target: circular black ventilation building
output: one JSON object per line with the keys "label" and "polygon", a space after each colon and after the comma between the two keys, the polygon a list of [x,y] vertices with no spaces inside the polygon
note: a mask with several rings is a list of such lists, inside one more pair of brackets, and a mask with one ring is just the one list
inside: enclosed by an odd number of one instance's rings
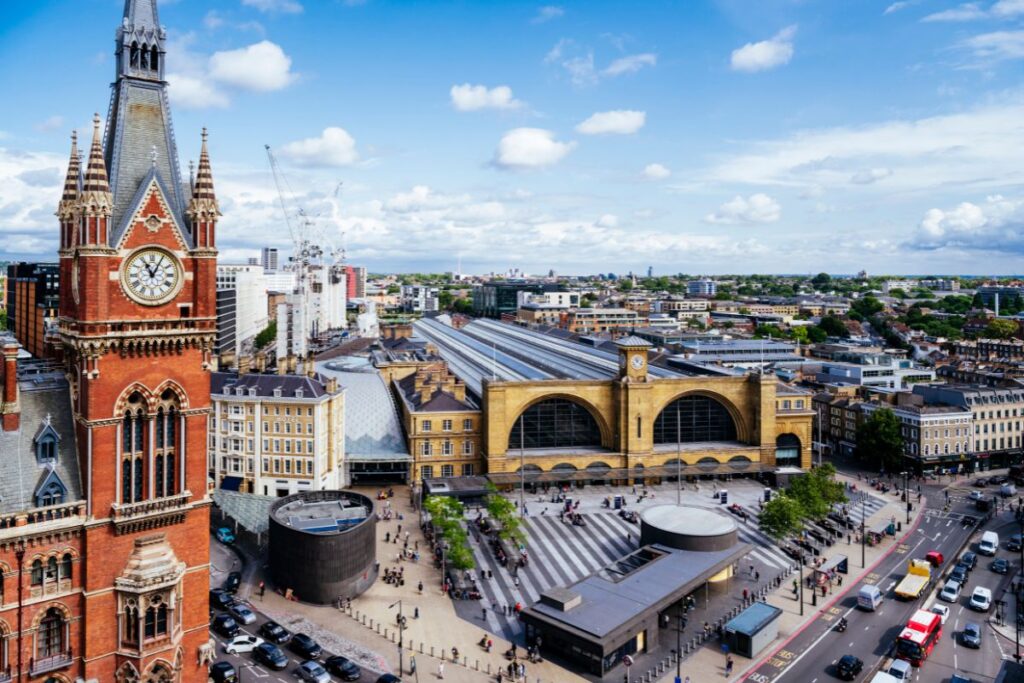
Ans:
{"label": "circular black ventilation building", "polygon": [[692,506],[666,504],[653,506],[641,512],[641,545],[650,544],[659,544],[682,550],[707,552],[726,550],[738,543],[737,526],[734,520],[723,514],[708,509]]}
{"label": "circular black ventilation building", "polygon": [[325,604],[357,596],[366,590],[376,578],[375,532],[376,520],[372,499],[352,491],[316,491],[299,493],[282,498],[271,506],[269,525],[269,558],[272,579],[281,591],[290,591],[300,601]]}

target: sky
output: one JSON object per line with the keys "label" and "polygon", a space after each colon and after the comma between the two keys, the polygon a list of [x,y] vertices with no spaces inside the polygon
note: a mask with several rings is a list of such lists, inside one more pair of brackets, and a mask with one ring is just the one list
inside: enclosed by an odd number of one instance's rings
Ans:
{"label": "sky", "polygon": [[[704,0],[541,3],[399,0],[159,0],[160,19],[168,33],[166,73],[181,164],[198,157],[201,127],[207,126],[215,184],[223,215],[218,232],[222,261],[242,261],[267,245],[289,251],[295,233],[304,231],[372,272],[442,271],[547,273],[749,273],[946,273],[992,275],[1020,273],[1024,236],[1024,0]],[[0,259],[55,260],[57,243],[56,209],[73,128],[88,141],[93,112],[106,116],[114,70],[114,33],[121,20],[123,0],[4,0],[0,13]],[[283,211],[263,146],[270,145],[287,182]]]}

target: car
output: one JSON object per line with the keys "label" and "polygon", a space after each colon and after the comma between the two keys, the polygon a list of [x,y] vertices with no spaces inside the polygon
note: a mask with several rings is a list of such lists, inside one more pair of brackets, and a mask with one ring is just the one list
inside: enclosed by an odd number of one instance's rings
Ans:
{"label": "car", "polygon": [[318,659],[322,653],[322,648],[313,638],[304,633],[296,633],[291,638],[288,646],[290,650],[305,659]]}
{"label": "car", "polygon": [[838,676],[844,680],[854,680],[861,672],[863,668],[863,661],[855,656],[849,654],[841,656],[836,665]]}
{"label": "car", "polygon": [[949,607],[936,603],[929,607],[930,612],[940,615],[941,622],[943,625],[946,623],[949,613]]}
{"label": "car", "polygon": [[992,593],[990,589],[980,586],[975,588],[968,605],[972,609],[982,612],[986,612],[991,608]]}
{"label": "car", "polygon": [[229,573],[222,584],[221,588],[225,591],[231,593],[236,593],[240,585],[242,576],[240,572],[234,571]]}
{"label": "car", "polygon": [[229,654],[251,653],[252,651],[265,642],[262,638],[255,636],[244,634],[235,637],[229,642],[224,645],[224,651]]}
{"label": "car", "polygon": [[209,590],[209,602],[211,606],[220,609],[227,609],[234,601],[232,595],[219,588]]}
{"label": "car", "polygon": [[926,554],[925,558],[933,567],[937,568],[943,564],[944,560],[944,556],[941,552],[937,551],[931,551]]}
{"label": "car", "polygon": [[1021,550],[1022,544],[1022,534],[1013,534],[1009,539],[1006,546],[1007,550],[1013,552],[1017,552]]}
{"label": "car", "polygon": [[900,681],[907,681],[911,680],[913,668],[910,663],[905,660],[899,659],[895,659],[890,665],[886,673]]}
{"label": "car", "polygon": [[969,494],[969,499],[973,501],[978,501],[983,499],[985,495],[983,492],[975,490]]}
{"label": "car", "polygon": [[324,663],[326,669],[332,674],[346,681],[355,681],[359,679],[361,675],[361,670],[356,664],[346,657],[339,655],[334,655],[327,658]]}
{"label": "car", "polygon": [[235,534],[227,527],[221,527],[216,530],[215,535],[216,540],[224,544],[232,544],[236,539]]}
{"label": "car", "polygon": [[958,674],[955,674],[950,678],[949,683],[975,683],[972,679],[962,676]]}
{"label": "car", "polygon": [[973,485],[977,487],[986,487],[988,484],[988,480],[985,478],[977,478],[979,479],[975,480]]}
{"label": "car", "polygon": [[210,680],[214,683],[238,683],[238,675],[236,669],[230,662],[224,661],[217,661],[210,667],[209,674]]}
{"label": "car", "polygon": [[215,616],[211,623],[211,629],[217,633],[227,638],[233,638],[238,634],[240,627],[233,617],[230,614],[222,613]]}
{"label": "car", "polygon": [[288,642],[291,637],[290,632],[276,622],[272,621],[267,621],[258,628],[258,634],[263,637],[269,642],[280,645]]}
{"label": "car", "polygon": [[300,680],[310,683],[331,683],[331,677],[321,664],[313,660],[307,660],[302,662],[296,670],[296,674]]}
{"label": "car", "polygon": [[252,653],[255,660],[260,663],[274,670],[282,670],[286,668],[288,664],[288,659],[278,646],[268,642],[264,642],[254,649]]}
{"label": "car", "polygon": [[966,551],[960,556],[959,564],[968,565],[968,571],[972,570],[976,566],[977,562],[977,556],[974,552],[970,551]]}
{"label": "car", "polygon": [[955,602],[959,599],[961,591],[961,583],[951,579],[946,582],[939,595],[939,599],[948,602]]}
{"label": "car", "polygon": [[962,570],[965,574],[969,574],[973,567],[968,563],[961,560],[954,566],[953,571],[958,570]]}
{"label": "car", "polygon": [[389,673],[385,673],[376,680],[376,683],[402,683],[401,679],[393,674]]}
{"label": "car", "polygon": [[950,580],[957,581],[962,586],[966,584],[968,575],[967,570],[959,565],[951,571],[949,576]]}
{"label": "car", "polygon": [[982,633],[980,625],[974,622],[967,622],[962,630],[960,639],[962,644],[966,647],[976,649],[980,649]]}
{"label": "car", "polygon": [[1000,475],[990,478],[989,482],[993,485],[1001,485],[1009,483],[1009,476]]}
{"label": "car", "polygon": [[257,617],[255,613],[247,604],[240,602],[236,602],[228,608],[228,612],[239,622],[246,625],[254,623]]}
{"label": "car", "polygon": [[1009,569],[1009,563],[1007,559],[1003,558],[996,558],[990,565],[990,570],[996,573],[1004,575],[1008,573]]}

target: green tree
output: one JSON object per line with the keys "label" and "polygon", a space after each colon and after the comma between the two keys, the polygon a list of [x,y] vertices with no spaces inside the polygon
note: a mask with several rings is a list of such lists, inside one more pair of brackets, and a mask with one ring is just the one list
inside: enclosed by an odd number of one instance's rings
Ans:
{"label": "green tree", "polygon": [[521,521],[517,514],[517,510],[513,503],[496,492],[487,495],[486,504],[489,516],[498,522],[500,527],[499,536],[504,539],[520,544],[525,543],[526,537],[521,525]]}
{"label": "green tree", "polygon": [[828,334],[820,327],[816,325],[806,328],[809,342],[814,343],[822,343],[826,341]]}
{"label": "green tree", "polygon": [[990,321],[985,328],[984,335],[986,338],[1007,339],[1016,335],[1018,328],[1017,323],[1011,320],[998,318]]}
{"label": "green tree", "polygon": [[473,306],[472,301],[467,298],[458,298],[453,301],[452,310],[457,313],[466,314],[471,314],[473,311]]}
{"label": "green tree", "polygon": [[869,417],[858,426],[856,433],[856,456],[863,461],[872,463],[890,472],[900,471],[903,463],[903,448],[904,444],[899,421],[891,409],[881,408],[871,413]]}
{"label": "green tree", "polygon": [[629,279],[623,279],[618,282],[617,285],[618,290],[624,292],[629,292],[633,290],[633,282]]}
{"label": "green tree", "polygon": [[771,538],[779,540],[798,533],[803,527],[803,517],[800,503],[785,493],[781,493],[765,503],[759,517],[759,529]]}
{"label": "green tree", "polygon": [[811,279],[811,284],[817,289],[821,290],[829,286],[833,280],[826,272],[821,272]]}
{"label": "green tree", "polygon": [[835,316],[829,315],[822,317],[818,326],[827,336],[834,337],[840,337],[844,338],[849,336],[849,332],[841,320]]}
{"label": "green tree", "polygon": [[8,318],[6,309],[2,309],[4,310],[0,310],[0,330],[7,330],[7,322]]}
{"label": "green tree", "polygon": [[475,563],[468,539],[468,534],[463,526],[464,506],[456,499],[443,496],[428,496],[424,503],[424,508],[430,515],[432,522],[447,545],[447,557],[450,564],[458,570],[467,570],[475,567]]}
{"label": "green tree", "polygon": [[254,347],[258,350],[263,348],[276,339],[277,327],[277,320],[272,320],[264,329],[257,334],[254,340]]}
{"label": "green tree", "polygon": [[884,304],[876,298],[872,296],[865,296],[854,301],[851,305],[852,309],[866,317],[870,317],[884,310]]}
{"label": "green tree", "polygon": [[801,517],[810,520],[820,520],[828,514],[830,507],[825,501],[817,479],[810,474],[804,474],[792,478],[787,489],[787,495],[799,504]]}

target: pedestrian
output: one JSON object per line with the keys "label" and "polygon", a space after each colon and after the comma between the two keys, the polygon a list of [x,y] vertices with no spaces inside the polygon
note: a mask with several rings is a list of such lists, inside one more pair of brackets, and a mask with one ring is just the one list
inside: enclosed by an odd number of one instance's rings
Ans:
{"label": "pedestrian", "polygon": [[[397,529],[397,533],[400,534],[401,534],[402,530],[402,524],[398,524]],[[408,532],[407,533],[408,535]]]}
{"label": "pedestrian", "polygon": [[839,586],[842,586],[843,580],[842,576],[841,575],[837,575],[837,581]]}
{"label": "pedestrian", "polygon": [[726,676],[730,676],[732,673],[734,664],[733,660],[731,656],[727,656],[726,661]]}
{"label": "pedestrian", "polygon": [[423,591],[423,582],[421,581],[419,581],[417,586],[418,590],[418,591],[421,595]]}
{"label": "pedestrian", "polygon": [[390,532],[386,532],[385,537],[385,542],[388,543],[390,542]]}
{"label": "pedestrian", "polygon": [[483,607],[482,610],[482,620],[486,621],[487,614],[487,610],[486,607]]}
{"label": "pedestrian", "polygon": [[261,600],[263,600],[265,593],[266,588],[265,587],[265,583],[262,579],[259,583],[259,595]]}
{"label": "pedestrian", "polygon": [[760,576],[759,571],[755,571],[755,582],[758,582]]}
{"label": "pedestrian", "polygon": [[755,571],[755,568],[753,564],[751,564],[749,570],[749,575],[752,577]]}
{"label": "pedestrian", "polygon": [[442,660],[438,665],[437,674],[437,678],[442,679],[444,678],[444,663]]}
{"label": "pedestrian", "polygon": [[414,606],[414,618],[417,619],[419,618],[419,609],[417,605],[415,608]]}
{"label": "pedestrian", "polygon": [[[748,596],[748,591],[745,587],[742,592],[743,600],[744,604],[747,600]],[[666,627],[667,625],[667,614],[666,616]]]}

